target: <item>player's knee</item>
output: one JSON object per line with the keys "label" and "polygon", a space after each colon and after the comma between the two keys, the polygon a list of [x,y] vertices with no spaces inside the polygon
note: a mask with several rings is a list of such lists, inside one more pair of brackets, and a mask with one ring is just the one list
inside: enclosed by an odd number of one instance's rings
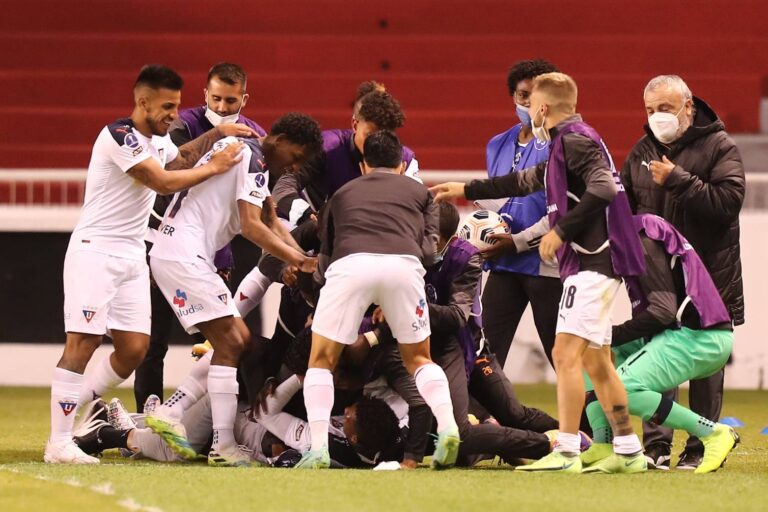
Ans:
{"label": "player's knee", "polygon": [[552,354],[553,361],[557,372],[565,371],[569,371],[580,368],[581,364],[581,361],[577,354],[565,343],[557,343],[553,349]]}
{"label": "player's knee", "polygon": [[125,367],[134,369],[142,363],[147,353],[148,347],[148,343],[139,343],[137,342],[115,348],[115,356],[121,365]]}

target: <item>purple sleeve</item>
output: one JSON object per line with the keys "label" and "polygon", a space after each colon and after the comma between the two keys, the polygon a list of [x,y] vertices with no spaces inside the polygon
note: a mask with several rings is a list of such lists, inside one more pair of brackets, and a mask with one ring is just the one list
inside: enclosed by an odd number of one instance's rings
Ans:
{"label": "purple sleeve", "polygon": [[214,262],[215,267],[219,270],[226,270],[234,268],[234,260],[231,246],[232,245],[228,244],[215,253]]}

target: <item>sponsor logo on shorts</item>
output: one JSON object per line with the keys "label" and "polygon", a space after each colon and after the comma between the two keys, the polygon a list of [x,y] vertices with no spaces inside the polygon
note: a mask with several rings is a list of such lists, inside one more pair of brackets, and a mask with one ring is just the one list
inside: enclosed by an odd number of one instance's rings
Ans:
{"label": "sponsor logo on shorts", "polygon": [[82,310],[84,317],[88,323],[92,320],[95,315],[97,309],[88,307],[84,307]]}
{"label": "sponsor logo on shorts", "polygon": [[420,299],[415,312],[417,318],[411,325],[413,332],[416,332],[422,329],[425,329],[428,325],[428,320],[424,316],[425,311],[426,307],[426,303],[424,299]]}
{"label": "sponsor logo on shorts", "polygon": [[204,306],[201,304],[194,304],[189,306],[185,309],[178,308],[177,312],[177,316],[181,317],[190,315],[204,310]]}
{"label": "sponsor logo on shorts", "polygon": [[226,305],[228,301],[228,297],[227,294],[220,294],[219,293],[218,298],[222,303]]}
{"label": "sponsor logo on shorts", "polygon": [[59,400],[59,404],[65,416],[67,416],[74,411],[77,405],[77,401],[71,400]]}
{"label": "sponsor logo on shorts", "polygon": [[239,296],[239,300],[242,301],[249,300],[249,297],[244,294],[245,293],[240,292]]}
{"label": "sponsor logo on shorts", "polygon": [[176,288],[175,296],[173,299],[173,304],[179,308],[185,307],[187,297],[186,292]]}
{"label": "sponsor logo on shorts", "polygon": [[422,317],[424,313],[424,309],[426,306],[425,299],[421,299],[416,307],[416,312],[415,310],[416,315],[420,318]]}
{"label": "sponsor logo on shorts", "polygon": [[296,430],[294,435],[295,439],[296,442],[300,441],[302,433],[303,433],[305,427],[304,424],[300,424]]}

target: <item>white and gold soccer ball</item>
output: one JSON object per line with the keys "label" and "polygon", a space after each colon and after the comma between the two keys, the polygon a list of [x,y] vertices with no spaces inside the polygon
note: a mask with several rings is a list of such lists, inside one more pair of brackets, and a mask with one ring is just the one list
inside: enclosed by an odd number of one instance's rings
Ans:
{"label": "white and gold soccer ball", "polygon": [[480,250],[485,250],[497,242],[487,237],[493,234],[509,233],[508,225],[498,213],[488,210],[476,210],[466,216],[460,225],[457,233],[459,237],[468,241]]}

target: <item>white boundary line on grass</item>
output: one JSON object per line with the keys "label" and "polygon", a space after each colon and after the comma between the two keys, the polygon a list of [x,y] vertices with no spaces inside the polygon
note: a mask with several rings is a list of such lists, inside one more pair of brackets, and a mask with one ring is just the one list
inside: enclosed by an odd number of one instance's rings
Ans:
{"label": "white boundary line on grass", "polygon": [[[38,480],[71,486],[72,487],[85,489],[100,495],[111,496],[118,498],[111,482],[107,481],[89,486],[85,485],[78,480],[72,477],[66,480],[59,480],[45,475],[29,473],[15,468],[10,468],[5,465],[0,465],[0,470],[32,478]],[[133,512],[164,512],[159,507],[144,505],[141,504],[131,497],[125,497],[115,502],[121,507]]]}

